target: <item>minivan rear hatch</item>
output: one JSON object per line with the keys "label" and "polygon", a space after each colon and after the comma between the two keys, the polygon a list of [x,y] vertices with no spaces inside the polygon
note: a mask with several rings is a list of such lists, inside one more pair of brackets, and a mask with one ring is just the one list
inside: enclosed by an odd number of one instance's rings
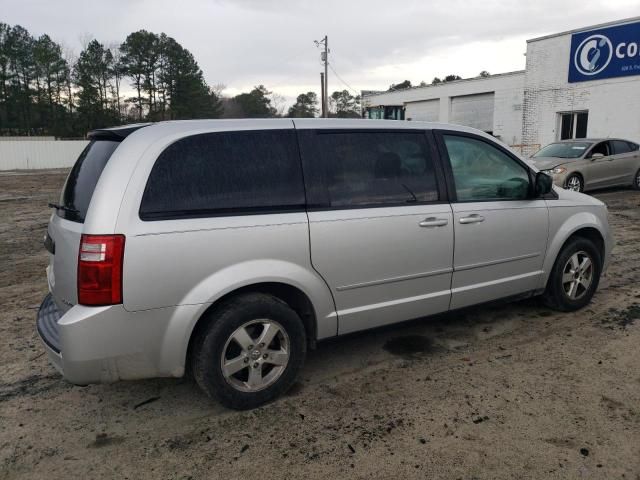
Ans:
{"label": "minivan rear hatch", "polygon": [[45,241],[45,246],[49,252],[49,264],[47,274],[49,289],[60,312],[64,313],[77,303],[77,275],[79,246],[85,220],[93,194],[101,174],[115,150],[129,134],[145,125],[131,125],[131,126],[93,131],[88,136],[90,142],[81,153],[69,174],[63,187],[59,202],[51,205],[55,210],[50,220]]}

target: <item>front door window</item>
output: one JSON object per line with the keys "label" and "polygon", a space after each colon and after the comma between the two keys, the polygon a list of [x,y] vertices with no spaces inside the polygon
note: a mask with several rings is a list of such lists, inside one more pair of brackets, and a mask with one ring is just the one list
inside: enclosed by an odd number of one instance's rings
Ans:
{"label": "front door window", "polygon": [[456,192],[458,201],[516,200],[527,199],[529,192],[529,175],[526,168],[515,160],[497,148],[482,140],[468,137],[451,135],[444,135],[444,138],[452,168]]}

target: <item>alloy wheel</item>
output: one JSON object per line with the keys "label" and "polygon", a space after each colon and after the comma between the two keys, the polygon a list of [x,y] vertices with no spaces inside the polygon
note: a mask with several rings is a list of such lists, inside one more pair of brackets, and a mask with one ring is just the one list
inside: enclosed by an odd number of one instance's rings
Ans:
{"label": "alloy wheel", "polygon": [[569,190],[580,192],[582,187],[580,178],[579,177],[574,175],[570,177],[567,181],[566,188]]}
{"label": "alloy wheel", "polygon": [[223,349],[221,357],[221,370],[226,381],[237,390],[244,392],[255,392],[265,389],[277,381],[286,369],[290,354],[290,343],[288,335],[284,329],[278,322],[268,319],[256,319],[245,323],[233,332],[227,340]]}
{"label": "alloy wheel", "polygon": [[578,251],[571,256],[565,265],[563,271],[562,282],[564,291],[568,298],[572,300],[577,300],[583,297],[589,289],[593,280],[594,269],[591,257],[585,251]]}

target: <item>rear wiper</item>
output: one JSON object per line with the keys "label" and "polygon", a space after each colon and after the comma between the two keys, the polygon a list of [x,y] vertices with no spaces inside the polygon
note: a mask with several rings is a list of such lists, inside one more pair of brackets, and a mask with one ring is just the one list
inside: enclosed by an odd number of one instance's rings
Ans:
{"label": "rear wiper", "polygon": [[48,207],[50,208],[54,208],[57,210],[61,210],[72,213],[79,213],[79,210],[78,210],[54,203],[48,203]]}

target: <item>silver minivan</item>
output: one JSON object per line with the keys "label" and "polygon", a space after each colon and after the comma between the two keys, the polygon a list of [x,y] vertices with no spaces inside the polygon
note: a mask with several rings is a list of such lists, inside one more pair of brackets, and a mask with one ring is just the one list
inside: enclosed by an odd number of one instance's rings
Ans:
{"label": "silver minivan", "polygon": [[249,409],[279,396],[294,383],[310,346],[327,338],[500,299],[541,295],[546,304],[565,312],[588,304],[608,263],[612,246],[605,205],[592,197],[552,187],[550,177],[534,169],[491,136],[470,128],[440,124],[362,120],[277,119],[175,121],[96,130],[71,171],[49,222],[45,243],[51,257],[47,272],[49,291],[37,314],[37,328],[54,366],[74,384],[192,374],[205,392],[231,408]]}

